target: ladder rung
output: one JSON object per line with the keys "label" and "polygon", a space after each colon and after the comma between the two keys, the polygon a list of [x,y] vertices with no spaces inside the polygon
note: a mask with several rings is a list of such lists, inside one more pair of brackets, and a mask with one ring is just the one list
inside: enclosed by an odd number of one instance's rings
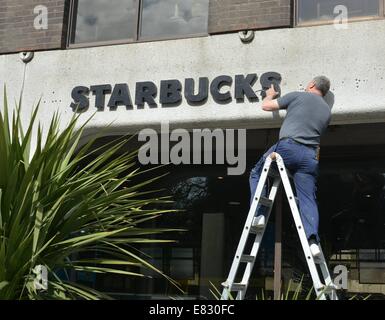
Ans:
{"label": "ladder rung", "polygon": [[314,257],[313,259],[315,264],[321,264],[325,261],[324,260],[318,257]]}
{"label": "ladder rung", "polygon": [[231,291],[241,291],[246,289],[246,284],[240,283],[233,283],[231,287]]}
{"label": "ladder rung", "polygon": [[254,234],[258,234],[264,231],[262,230],[265,230],[265,228],[253,227],[252,225],[250,228],[250,233]]}
{"label": "ladder rung", "polygon": [[263,232],[264,228],[260,228],[251,226],[250,229],[250,233],[254,234],[258,234],[262,232]]}
{"label": "ladder rung", "polygon": [[242,255],[240,261],[242,262],[249,263],[253,263],[255,261],[255,257],[251,255],[244,255],[246,254]]}
{"label": "ladder rung", "polygon": [[321,285],[323,286],[319,288],[319,292],[320,291],[324,293],[328,294],[334,291],[335,291],[340,289],[334,284],[332,283],[328,285]]}
{"label": "ladder rung", "polygon": [[[259,204],[267,207],[271,207],[273,205],[273,201],[265,197],[260,197],[259,202]],[[256,201],[259,198],[255,198]]]}

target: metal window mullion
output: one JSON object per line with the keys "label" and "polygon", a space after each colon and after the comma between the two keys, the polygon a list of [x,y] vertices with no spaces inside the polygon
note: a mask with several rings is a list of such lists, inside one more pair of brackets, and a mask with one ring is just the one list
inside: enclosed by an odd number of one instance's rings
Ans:
{"label": "metal window mullion", "polygon": [[301,0],[294,0],[293,3],[294,9],[293,7],[294,11],[294,27],[298,26],[299,24],[299,1]]}
{"label": "metal window mullion", "polygon": [[66,43],[66,47],[68,47],[73,43],[75,43],[74,38],[75,40],[76,23],[75,8],[77,8],[77,6],[78,0],[70,0],[70,5],[68,15],[69,13],[68,21],[67,32]]}
{"label": "metal window mullion", "polygon": [[134,40],[136,43],[139,39],[139,33],[141,29],[142,8],[143,0],[137,0],[136,13],[135,35],[133,36],[135,37]]}

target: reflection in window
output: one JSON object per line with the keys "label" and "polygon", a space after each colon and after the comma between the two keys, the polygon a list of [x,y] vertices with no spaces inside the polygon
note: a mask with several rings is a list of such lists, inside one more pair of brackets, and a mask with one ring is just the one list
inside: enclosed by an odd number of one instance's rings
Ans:
{"label": "reflection in window", "polygon": [[359,271],[360,283],[375,284],[385,284],[385,250],[377,249],[359,249],[359,257],[360,261],[359,266]]}
{"label": "reflection in window", "polygon": [[298,0],[298,24],[309,22],[320,21],[332,21],[340,14],[339,10],[336,15],[334,12],[334,8],[340,5],[345,6],[348,10],[348,18],[366,17],[373,16],[379,16],[379,0]]}
{"label": "reflection in window", "polygon": [[105,41],[124,39],[132,39],[136,38],[135,31],[136,33],[137,11],[137,0],[114,0],[113,2],[102,0],[79,0],[76,15],[76,26],[75,28],[72,42],[77,43]]}
{"label": "reflection in window", "polygon": [[140,37],[143,38],[168,37],[177,35],[198,34],[207,33],[208,9],[208,0],[143,0],[142,11],[142,19]]}
{"label": "reflection in window", "polygon": [[183,208],[184,209],[189,208],[201,200],[205,199],[208,195],[208,177],[193,177],[179,182],[172,188],[172,192],[175,202],[175,207],[179,209]]}
{"label": "reflection in window", "polygon": [[170,274],[172,278],[177,279],[194,279],[194,260],[193,262],[194,257],[192,248],[173,248],[171,252],[170,269]]}
{"label": "reflection in window", "polygon": [[[175,280],[181,280],[194,279],[195,275],[194,274],[194,252],[193,248],[142,248],[141,252],[145,253],[149,259],[152,265],[162,271],[169,275]],[[163,278],[160,274],[154,271],[144,267],[140,272],[145,275],[154,278]]]}

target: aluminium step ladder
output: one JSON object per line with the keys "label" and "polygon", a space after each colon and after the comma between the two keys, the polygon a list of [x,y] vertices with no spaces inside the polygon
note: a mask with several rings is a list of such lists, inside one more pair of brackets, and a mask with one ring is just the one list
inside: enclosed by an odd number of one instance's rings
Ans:
{"label": "aluminium step ladder", "polygon": [[[297,204],[297,201],[293,193],[288,174],[281,156],[277,153],[273,152],[267,158],[265,162],[243,230],[235,255],[227,280],[221,284],[224,288],[221,296],[221,300],[227,300],[232,292],[237,292],[236,300],[244,300],[253,268],[260,246],[272,209],[277,192],[282,181],[285,190],[303,250],[308,266],[317,298],[321,300],[338,300],[337,289],[332,280],[320,245],[319,246],[321,253],[319,257],[314,258],[311,253],[309,244],[303,226]],[[265,216],[265,225],[261,228],[254,227],[255,214],[259,205],[267,208]],[[273,182],[267,197],[261,196],[268,177],[273,178]],[[246,254],[245,249],[248,238],[252,233],[255,237],[252,247],[251,252]],[[241,263],[246,264],[243,274],[241,282],[237,283],[235,281]],[[272,162],[276,162],[278,171],[272,167]],[[317,269],[317,264],[321,270],[323,282]]]}

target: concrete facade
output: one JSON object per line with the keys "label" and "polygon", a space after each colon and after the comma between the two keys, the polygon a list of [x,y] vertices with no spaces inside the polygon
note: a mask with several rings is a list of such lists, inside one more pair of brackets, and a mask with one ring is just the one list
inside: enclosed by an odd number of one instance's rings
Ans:
{"label": "concrete facade", "polygon": [[[46,127],[54,110],[60,110],[63,127],[73,114],[71,107],[71,90],[76,86],[127,83],[133,100],[135,91],[135,83],[139,81],[152,81],[158,85],[161,80],[177,79],[183,82],[185,78],[209,77],[209,81],[218,76],[256,73],[260,75],[269,71],[279,72],[283,79],[281,85],[283,93],[303,89],[312,77],[319,74],[328,75],[332,81],[332,90],[335,95],[332,123],[337,124],[385,122],[385,43],[380,41],[385,33],[385,20],[350,23],[348,30],[336,30],[332,25],[304,28],[268,30],[257,32],[253,43],[243,44],[236,33],[198,38],[79,49],[36,52],[32,62],[24,65],[18,54],[0,55],[0,85],[7,85],[10,101],[18,97],[24,82],[23,109],[27,117],[32,107],[42,95],[40,120]],[[157,126],[161,120],[168,120],[172,125],[183,128],[220,127],[247,128],[273,128],[279,126],[284,113],[273,114],[262,111],[259,102],[237,102],[233,99],[228,104],[217,104],[210,96],[207,102],[200,106],[190,106],[183,100],[182,105],[166,108],[158,107],[128,110],[123,106],[119,106],[116,111],[105,110],[96,113],[89,125],[89,134],[114,122],[109,130],[115,133],[135,132],[140,128]],[[91,107],[81,117],[84,121],[95,112],[94,96],[89,94]],[[253,89],[261,89],[258,81]]]}

